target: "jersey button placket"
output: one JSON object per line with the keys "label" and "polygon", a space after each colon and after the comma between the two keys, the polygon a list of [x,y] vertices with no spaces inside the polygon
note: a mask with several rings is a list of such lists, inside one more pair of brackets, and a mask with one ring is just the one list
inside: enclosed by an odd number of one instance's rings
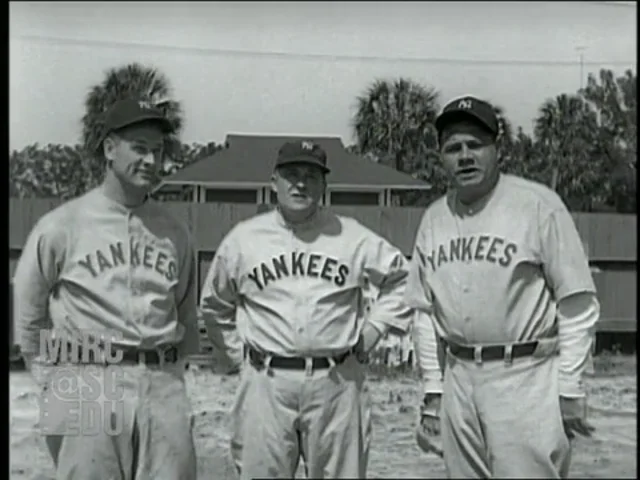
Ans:
{"label": "jersey button placket", "polygon": [[[295,333],[296,343],[295,348],[301,351],[306,350],[307,346],[305,329],[303,323],[305,316],[305,300],[294,294],[297,298],[295,299],[294,318],[290,320],[295,327]],[[298,253],[298,244],[294,225],[289,227],[291,245],[291,251],[297,253]]]}
{"label": "jersey button placket", "polygon": [[465,299],[464,303],[465,307],[463,322],[464,320],[464,328],[472,340],[476,341],[475,340],[474,326],[471,320],[471,315],[469,311],[469,305],[473,305],[473,300],[471,294],[471,288],[469,284],[465,283],[463,287],[463,291]]}
{"label": "jersey button placket", "polygon": [[295,307],[294,312],[295,318],[292,319],[293,324],[295,325],[296,339],[296,348],[300,351],[304,351],[308,348],[308,343],[306,337],[307,332],[306,331],[304,323],[306,318],[306,307],[304,299],[300,298],[295,300]]}
{"label": "jersey button placket", "polygon": [[461,309],[462,326],[462,330],[466,338],[468,339],[474,338],[473,337],[471,318],[469,310],[469,306],[473,303],[470,295],[471,289],[468,283],[467,284],[468,280],[464,280],[461,282],[462,300],[461,305],[460,309]]}

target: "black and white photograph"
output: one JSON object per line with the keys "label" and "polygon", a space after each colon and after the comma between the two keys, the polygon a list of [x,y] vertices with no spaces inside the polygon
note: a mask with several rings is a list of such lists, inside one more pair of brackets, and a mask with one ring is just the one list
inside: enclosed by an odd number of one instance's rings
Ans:
{"label": "black and white photograph", "polygon": [[14,2],[9,2],[9,181],[10,385],[9,478],[16,480],[161,480],[531,478],[637,478],[637,2],[578,1],[574,2]]}

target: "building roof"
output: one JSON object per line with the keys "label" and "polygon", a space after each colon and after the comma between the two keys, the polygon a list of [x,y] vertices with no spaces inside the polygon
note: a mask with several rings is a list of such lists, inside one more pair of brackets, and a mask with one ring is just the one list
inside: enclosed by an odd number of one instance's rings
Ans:
{"label": "building roof", "polygon": [[331,171],[328,177],[328,183],[332,189],[347,188],[351,190],[390,189],[431,189],[429,184],[408,174],[400,172],[388,166],[376,163],[347,151],[339,137],[268,136],[254,135],[229,134],[226,139],[227,148],[190,165],[163,179],[162,185],[198,185],[222,188],[258,188],[268,185],[278,150],[286,141],[310,140],[320,145],[327,153],[327,163]]}

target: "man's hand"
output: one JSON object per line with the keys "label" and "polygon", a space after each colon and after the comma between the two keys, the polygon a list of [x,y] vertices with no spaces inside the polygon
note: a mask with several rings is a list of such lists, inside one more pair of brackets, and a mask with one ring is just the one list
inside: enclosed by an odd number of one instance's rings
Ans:
{"label": "man's hand", "polygon": [[426,393],[420,408],[420,419],[416,434],[416,440],[420,448],[427,453],[434,453],[442,458],[443,453],[440,435],[441,422],[440,417],[441,399],[442,395],[434,393]]}
{"label": "man's hand", "polygon": [[574,439],[576,433],[589,438],[595,429],[586,419],[587,413],[587,408],[586,397],[573,398],[560,396],[560,408],[565,431],[569,439]]}

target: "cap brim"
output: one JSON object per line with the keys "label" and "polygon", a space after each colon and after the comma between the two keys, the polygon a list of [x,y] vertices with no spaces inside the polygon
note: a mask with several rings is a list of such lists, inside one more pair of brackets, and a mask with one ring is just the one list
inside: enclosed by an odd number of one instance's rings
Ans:
{"label": "cap brim", "polygon": [[325,174],[330,172],[330,169],[325,165],[316,159],[308,157],[297,157],[292,159],[280,160],[276,162],[276,168],[280,166],[294,164],[302,164],[311,165],[320,168]]}
{"label": "cap brim", "polygon": [[164,133],[171,133],[174,129],[172,123],[164,116],[160,117],[156,115],[151,114],[139,116],[134,120],[124,122],[116,126],[112,126],[109,130],[114,131],[118,130],[135,125],[145,122],[150,122],[157,123],[161,128]]}
{"label": "cap brim", "polygon": [[435,124],[436,130],[440,133],[450,124],[465,120],[469,120],[480,125],[495,135],[497,135],[497,133],[491,125],[490,125],[483,119],[477,115],[469,111],[463,110],[454,110],[452,111],[444,112],[436,119]]}

